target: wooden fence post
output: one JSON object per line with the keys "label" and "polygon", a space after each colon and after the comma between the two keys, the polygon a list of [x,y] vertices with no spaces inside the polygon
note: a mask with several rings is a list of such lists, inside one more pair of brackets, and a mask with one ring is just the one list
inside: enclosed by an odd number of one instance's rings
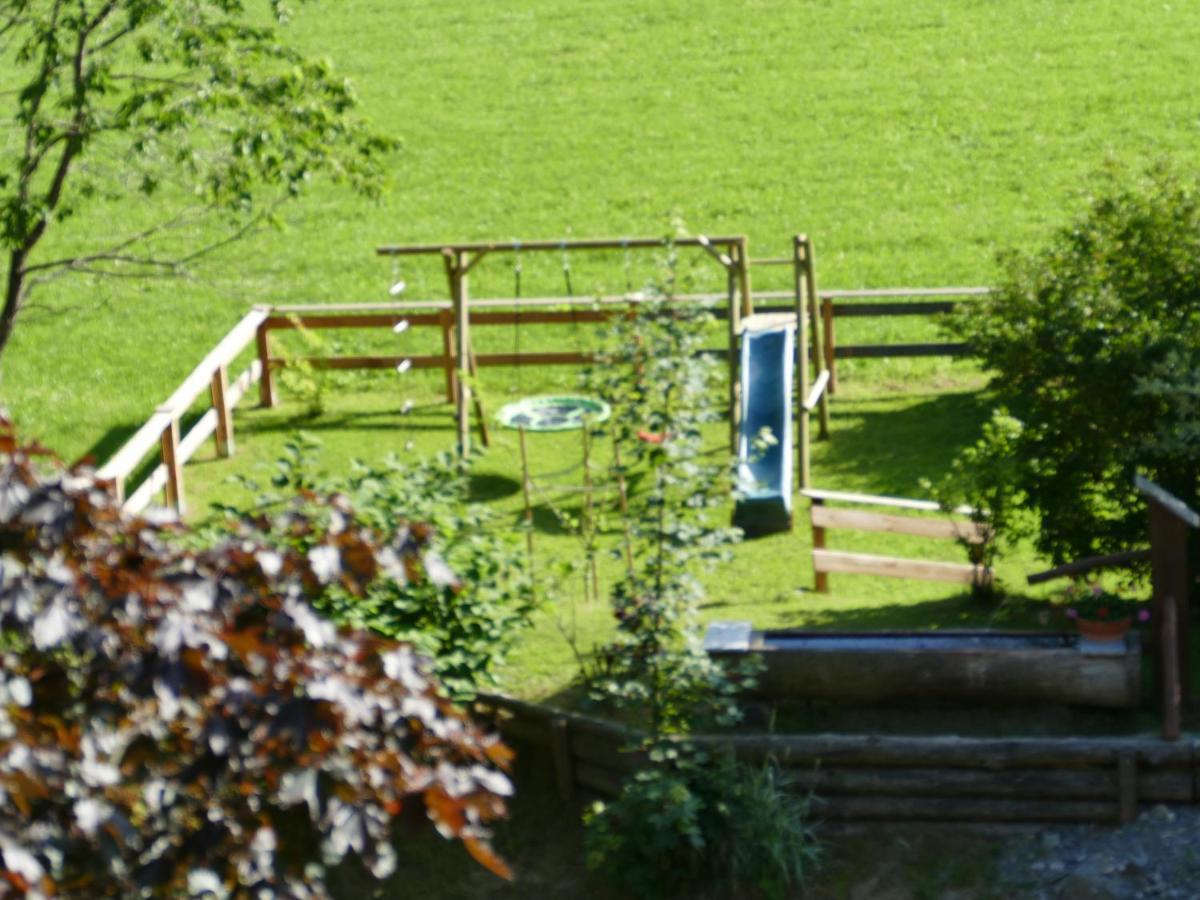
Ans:
{"label": "wooden fence post", "polygon": [[[818,376],[825,367],[818,306],[819,301],[815,268],[815,252],[811,239],[806,235],[798,235],[797,240],[803,260],[803,278],[811,332],[811,356],[810,363],[813,374]],[[823,440],[829,438],[829,409],[828,392],[824,391],[819,400],[819,438]]]}
{"label": "wooden fence post", "polygon": [[835,349],[835,332],[833,302],[831,298],[826,297],[820,302],[823,326],[823,346],[825,358],[825,365],[830,374],[828,386],[828,394],[836,394],[837,383]]}
{"label": "wooden fence post", "polygon": [[741,308],[738,301],[738,290],[736,274],[731,265],[727,270],[728,334],[729,418],[730,422],[730,452],[734,454],[738,453],[738,434],[740,422],[740,402],[741,398],[740,381],[740,356]]}
{"label": "wooden fence post", "polygon": [[570,746],[569,724],[566,718],[554,718],[550,723],[552,751],[553,755],[557,788],[560,799],[565,802],[569,802],[574,796],[574,774]]}
{"label": "wooden fence post", "polygon": [[228,371],[226,365],[219,365],[213,374],[211,384],[211,395],[212,403],[217,415],[217,425],[215,431],[215,438],[218,456],[227,458],[233,455],[235,450],[232,408],[228,401]]}
{"label": "wooden fence post", "polygon": [[272,370],[268,337],[268,324],[264,322],[258,326],[256,334],[257,349],[261,372],[259,385],[260,405],[266,408],[274,407],[276,403],[276,395]]}
{"label": "wooden fence post", "polygon": [[[814,550],[821,550],[826,548],[826,530],[823,526],[819,526],[814,523],[812,527],[812,545]],[[828,573],[823,571],[815,571],[815,590],[820,593],[830,593]],[[824,500],[817,498],[812,498],[810,504],[814,507],[824,505]]]}
{"label": "wooden fence post", "polygon": [[1172,740],[1179,737],[1182,706],[1190,704],[1189,627],[1189,580],[1188,549],[1190,528],[1200,523],[1195,513],[1156,485],[1139,478],[1135,483],[1148,500],[1151,567],[1153,592],[1152,624],[1159,653],[1155,668],[1161,694],[1164,736]]}
{"label": "wooden fence post", "polygon": [[457,380],[453,344],[453,320],[450,311],[444,309],[439,311],[439,324],[441,329],[443,353],[443,366],[445,375],[447,403],[455,403],[457,398]]}
{"label": "wooden fence post", "polygon": [[163,430],[161,438],[161,453],[166,472],[165,494],[167,505],[172,506],[181,517],[185,511],[182,465],[179,459],[179,449],[180,435],[178,418],[171,407],[158,407],[158,412],[169,414],[170,418],[168,426]]}
{"label": "wooden fence post", "polygon": [[1138,801],[1137,762],[1135,754],[1131,752],[1122,752],[1118,758],[1118,819],[1121,824],[1126,824],[1133,821],[1137,816]]}
{"label": "wooden fence post", "polygon": [[812,375],[809,344],[810,338],[804,299],[804,266],[802,237],[798,235],[793,240],[793,266],[796,326],[795,373],[798,384],[795,400],[795,414],[798,425],[798,434],[796,446],[800,490],[811,487],[810,454],[811,430],[810,412],[806,406]]}

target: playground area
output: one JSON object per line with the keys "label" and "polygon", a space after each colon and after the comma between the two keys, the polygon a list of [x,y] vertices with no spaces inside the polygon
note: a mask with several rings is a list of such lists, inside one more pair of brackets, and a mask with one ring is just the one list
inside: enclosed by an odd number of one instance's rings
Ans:
{"label": "playground area", "polygon": [[[646,483],[647,472],[621,464],[598,406],[561,410],[542,428],[523,406],[533,397],[580,394],[608,322],[637,314],[666,280],[665,302],[708,311],[710,343],[700,352],[719,359],[704,438],[706,457],[736,460],[727,506],[717,515],[747,532],[730,560],[704,577],[707,600],[699,611],[714,652],[728,651],[719,631],[733,624],[745,651],[749,634],[801,628],[840,634],[840,662],[827,655],[815,671],[875,671],[857,690],[829,690],[839,682],[771,653],[775,711],[803,702],[788,727],[854,729],[873,717],[895,731],[926,731],[950,712],[955,729],[991,734],[1072,732],[1130,734],[1154,728],[1150,661],[1132,638],[1108,660],[1081,652],[1046,602],[1063,583],[1031,587],[1025,576],[1047,567],[1026,547],[1012,548],[988,570],[968,550],[982,539],[967,508],[948,513],[920,492],[977,433],[989,410],[982,375],[938,329],[935,319],[985,292],[983,287],[896,288],[859,291],[820,290],[812,241],[796,235],[788,257],[754,258],[744,237],[566,240],[379,247],[376,254],[390,263],[385,299],[351,304],[254,308],[102,469],[135,510],[158,498],[200,520],[210,504],[244,505],[288,444],[316,442],[305,452],[322,472],[344,471],[352,461],[394,454],[403,462],[448,452],[472,457],[469,494],[525,545],[535,593],[546,602],[503,673],[502,689],[522,698],[570,703],[577,658],[613,633],[607,594],[621,574],[622,508]],[[405,266],[442,265],[449,298],[407,298]],[[490,267],[512,278],[509,296],[474,296],[469,285]],[[1134,715],[1100,711],[1062,716],[1063,706],[1143,709]],[[1047,635],[1019,647],[1003,635],[1013,630]],[[962,629],[1002,635],[991,651]],[[532,260],[553,260],[530,292]],[[872,344],[859,340],[856,325],[873,317]],[[984,711],[1002,699],[1018,706],[1009,715]],[[952,651],[941,658],[921,635],[938,638]],[[648,443],[670,438],[636,422]],[[888,691],[888,679],[919,685],[917,690]],[[968,675],[988,662],[996,659],[994,676]],[[547,271],[562,282],[557,295],[545,289]],[[657,283],[637,287],[648,261]],[[976,596],[997,583],[999,599]]]}

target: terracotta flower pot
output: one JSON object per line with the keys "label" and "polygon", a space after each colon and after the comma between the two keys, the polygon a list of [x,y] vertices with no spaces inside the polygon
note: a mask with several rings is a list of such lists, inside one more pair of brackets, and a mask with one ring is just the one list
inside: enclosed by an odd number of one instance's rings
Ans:
{"label": "terracotta flower pot", "polygon": [[1076,627],[1080,634],[1094,641],[1118,641],[1126,635],[1132,626],[1133,616],[1127,616],[1119,619],[1105,620],[1076,618]]}

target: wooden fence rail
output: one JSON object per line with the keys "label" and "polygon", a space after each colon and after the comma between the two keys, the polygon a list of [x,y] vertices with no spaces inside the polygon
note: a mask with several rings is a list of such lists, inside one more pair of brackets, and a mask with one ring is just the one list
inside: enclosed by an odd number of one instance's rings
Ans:
{"label": "wooden fence rail", "polygon": [[[985,738],[835,734],[725,734],[679,737],[714,752],[730,753],[744,763],[760,764],[770,759],[786,770],[796,790],[816,793],[815,813],[822,818],[989,822],[1130,821],[1141,803],[1200,803],[1200,741],[1168,743],[1151,737]],[[481,695],[475,710],[493,718],[510,739],[529,741],[551,752],[560,793],[567,799],[578,788],[613,797],[628,774],[653,764],[639,749],[646,735],[615,723],[500,696]]]}
{"label": "wooden fence rail", "polygon": [[[230,382],[228,368],[255,337],[271,310],[261,305],[244,316],[204,358],[146,422],[97,472],[97,478],[110,482],[114,492],[126,511],[137,513],[149,505],[158,491],[165,490],[168,504],[182,514],[186,506],[182,467],[209,438],[215,436],[218,455],[231,456],[235,446],[232,412],[249,388],[263,373],[256,360],[237,378]],[[185,434],[181,434],[181,420],[199,396],[207,390],[213,404]],[[127,481],[154,449],[159,451],[161,461],[132,493],[126,494]]]}

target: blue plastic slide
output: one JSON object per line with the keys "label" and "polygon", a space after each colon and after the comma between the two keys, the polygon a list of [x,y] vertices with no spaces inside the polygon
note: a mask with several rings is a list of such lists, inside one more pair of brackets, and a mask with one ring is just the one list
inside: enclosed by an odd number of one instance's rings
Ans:
{"label": "blue plastic slide", "polygon": [[747,330],[742,334],[740,372],[741,386],[741,415],[738,444],[737,493],[733,523],[751,537],[792,528],[792,396],[795,329],[789,325],[765,330]]}

